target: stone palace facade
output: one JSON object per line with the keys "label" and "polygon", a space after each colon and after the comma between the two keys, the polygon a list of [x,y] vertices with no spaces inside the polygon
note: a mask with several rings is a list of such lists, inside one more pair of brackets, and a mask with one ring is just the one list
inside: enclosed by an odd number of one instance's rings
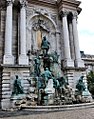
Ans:
{"label": "stone palace facade", "polygon": [[26,94],[29,85],[26,79],[25,78],[30,76],[30,60],[29,60],[31,56],[27,55],[31,52],[40,50],[40,47],[43,36],[46,36],[50,43],[51,44],[49,53],[50,52],[57,51],[57,52],[59,56],[59,62],[61,65],[62,73],[67,76],[70,85],[74,88],[77,81],[82,74],[86,77],[86,68],[84,62],[81,58],[79,46],[79,43],[77,27],[77,18],[81,11],[81,9],[79,6],[81,2],[74,0],[21,0],[1,0],[0,3],[0,103],[2,108],[9,108],[10,106],[10,99],[11,97],[13,77],[17,74],[23,78],[24,80],[23,84],[24,86],[24,91]]}

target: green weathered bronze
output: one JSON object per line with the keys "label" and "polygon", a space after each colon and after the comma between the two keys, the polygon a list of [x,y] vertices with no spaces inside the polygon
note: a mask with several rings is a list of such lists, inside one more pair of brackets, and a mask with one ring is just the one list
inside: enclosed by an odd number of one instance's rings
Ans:
{"label": "green weathered bronze", "polygon": [[41,63],[39,57],[36,57],[34,60],[34,75],[36,76],[40,76],[40,67]]}
{"label": "green weathered bronze", "polygon": [[41,48],[43,51],[43,55],[46,55],[48,52],[50,45],[49,41],[47,39],[45,35],[42,40],[41,47]]}
{"label": "green weathered bronze", "polygon": [[48,68],[46,68],[46,69],[41,75],[43,79],[44,77],[45,81],[49,82],[47,81],[52,78],[52,75]]}
{"label": "green weathered bronze", "polygon": [[81,95],[83,91],[85,91],[86,88],[85,85],[83,81],[84,76],[81,76],[79,80],[78,81],[77,86],[76,84],[76,88]]}
{"label": "green weathered bronze", "polygon": [[23,91],[23,87],[21,85],[21,81],[18,76],[19,75],[14,76],[17,78],[14,80],[13,89],[12,95],[14,95],[23,94],[24,92]]}

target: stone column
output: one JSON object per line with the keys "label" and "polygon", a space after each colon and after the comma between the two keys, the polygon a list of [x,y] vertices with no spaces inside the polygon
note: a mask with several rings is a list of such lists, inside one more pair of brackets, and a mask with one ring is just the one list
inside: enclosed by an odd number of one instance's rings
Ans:
{"label": "stone column", "polygon": [[13,0],[6,0],[7,2],[6,16],[6,20],[5,31],[5,45],[4,52],[3,63],[6,64],[14,64],[14,58],[12,54],[12,10]]}
{"label": "stone column", "polygon": [[20,49],[19,62],[20,65],[28,65],[28,58],[26,54],[26,0],[20,0],[21,7],[20,12]]}
{"label": "stone column", "polygon": [[78,36],[77,25],[77,13],[75,13],[74,12],[72,21],[73,29],[73,34],[74,40],[75,54],[75,66],[78,67],[84,67],[84,63],[81,59],[80,51],[79,42]]}
{"label": "stone column", "polygon": [[71,57],[74,61],[75,58],[74,47],[73,34],[72,22],[70,18],[69,23],[69,33],[70,45]]}
{"label": "stone column", "polygon": [[63,23],[63,33],[64,47],[64,60],[63,64],[64,62],[63,66],[65,67],[68,66],[69,67],[73,67],[74,65],[74,63],[71,58],[70,49],[69,36],[68,28],[67,15],[68,13],[67,12],[63,12],[62,25]]}

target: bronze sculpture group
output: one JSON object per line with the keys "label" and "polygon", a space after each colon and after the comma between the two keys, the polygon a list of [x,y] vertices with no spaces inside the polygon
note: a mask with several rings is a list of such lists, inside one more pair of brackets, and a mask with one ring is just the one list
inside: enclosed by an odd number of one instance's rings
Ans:
{"label": "bronze sculpture group", "polygon": [[[72,88],[70,87],[69,86],[67,78],[61,75],[59,76],[54,70],[59,64],[58,62],[59,56],[57,52],[55,50],[54,53],[48,53],[49,51],[50,46],[50,42],[47,40],[46,36],[44,36],[42,41],[41,46],[42,54],[40,53],[35,56],[33,64],[34,70],[31,76],[35,81],[35,86],[37,90],[37,91],[31,91],[31,94],[29,95],[33,95],[35,92],[37,95],[37,104],[41,105],[58,104],[72,103],[76,101],[75,97],[72,91]],[[14,82],[14,86],[13,90],[12,95],[17,94],[15,95],[21,94],[25,93],[24,92],[19,79],[17,75],[16,78]],[[85,77],[81,76],[76,86],[77,92],[78,90],[78,95],[82,95],[82,93],[85,89],[85,86],[83,80],[83,78]],[[45,91],[48,87],[49,91],[48,92],[46,91],[45,93]],[[32,86],[30,83],[31,89],[32,90]],[[51,87],[50,87],[52,84],[53,88]],[[55,89],[55,93],[52,92],[54,92]],[[42,71],[41,69],[42,66]],[[51,92],[53,93],[49,93],[50,92]],[[56,70],[58,70],[57,68]],[[52,104],[51,102],[52,100]],[[49,85],[48,84],[49,82]],[[34,97],[33,98],[34,100]]]}

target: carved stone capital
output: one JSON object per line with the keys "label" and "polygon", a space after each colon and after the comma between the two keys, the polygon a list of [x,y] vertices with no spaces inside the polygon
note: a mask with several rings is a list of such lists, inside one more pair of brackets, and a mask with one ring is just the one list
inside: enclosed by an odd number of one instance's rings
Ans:
{"label": "carved stone capital", "polygon": [[66,16],[70,13],[69,12],[65,10],[66,11],[62,11],[61,14],[62,17],[68,17]]}
{"label": "carved stone capital", "polygon": [[63,11],[62,16],[65,17],[70,13],[67,11]]}
{"label": "carved stone capital", "polygon": [[77,19],[78,18],[78,14],[79,13],[75,12],[71,14],[73,14],[73,19]]}
{"label": "carved stone capital", "polygon": [[20,0],[20,3],[21,7],[26,7],[27,3],[27,1],[25,0]]}
{"label": "carved stone capital", "polygon": [[6,0],[7,6],[9,6],[13,4],[14,0]]}

